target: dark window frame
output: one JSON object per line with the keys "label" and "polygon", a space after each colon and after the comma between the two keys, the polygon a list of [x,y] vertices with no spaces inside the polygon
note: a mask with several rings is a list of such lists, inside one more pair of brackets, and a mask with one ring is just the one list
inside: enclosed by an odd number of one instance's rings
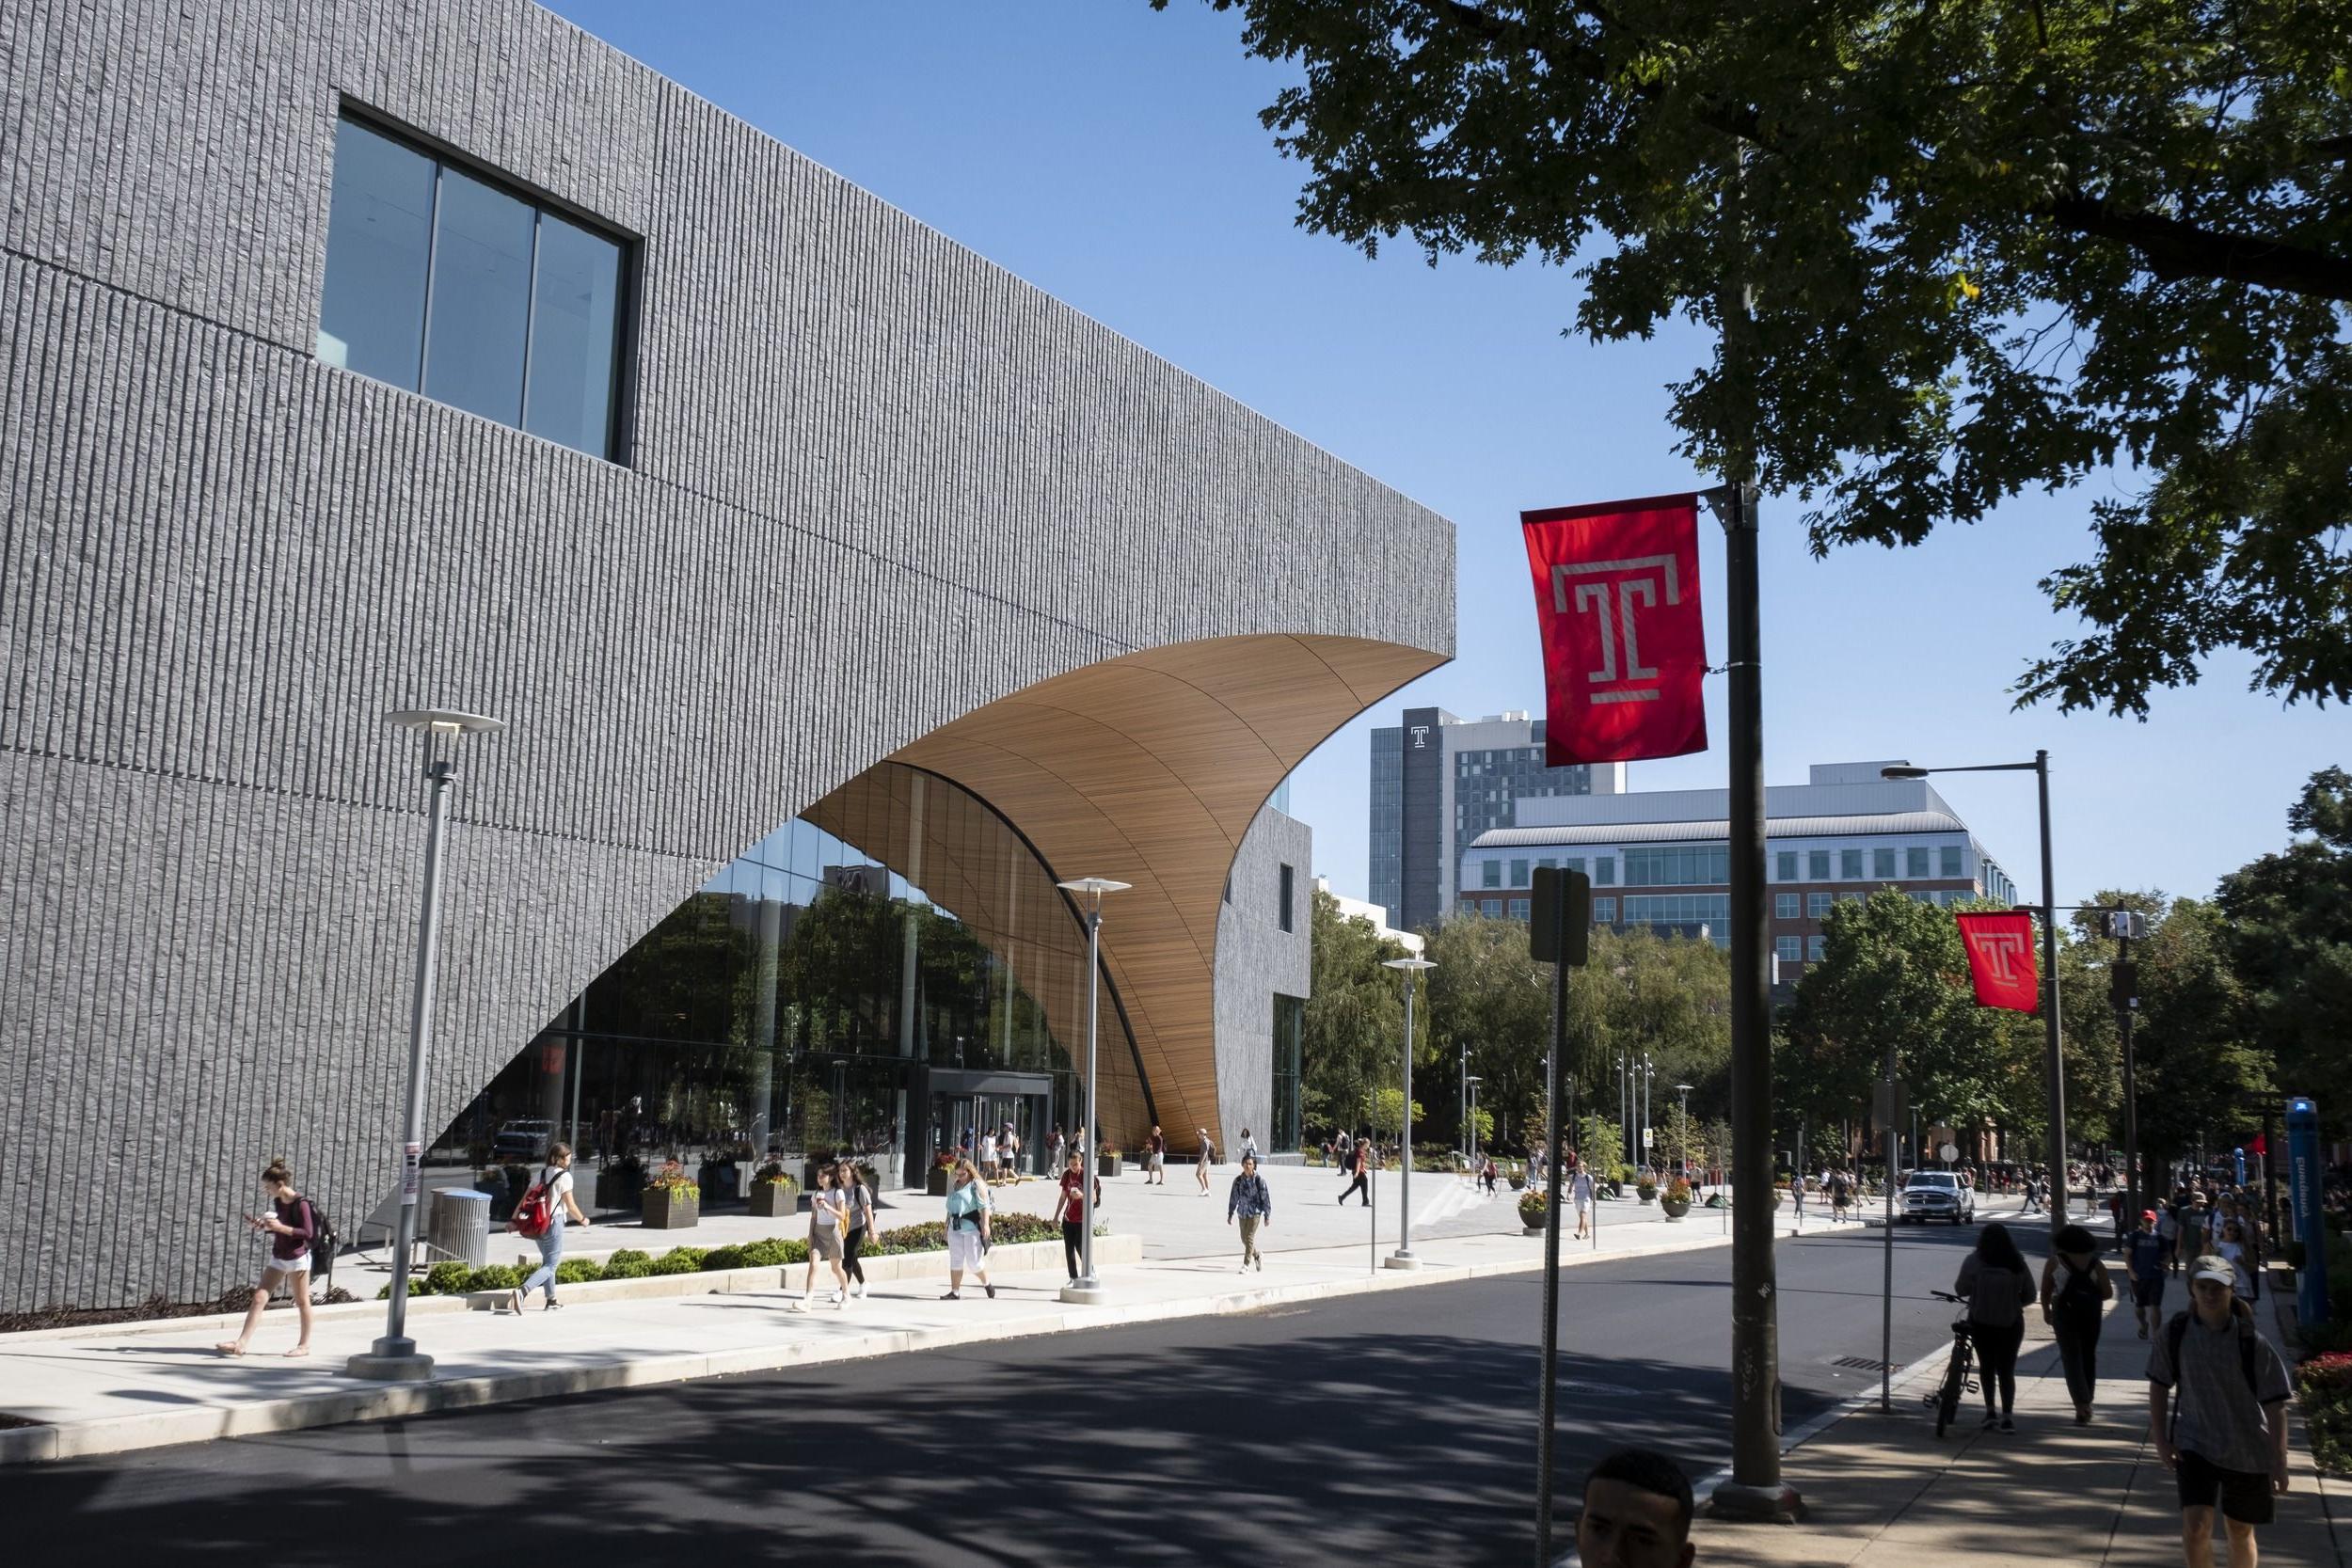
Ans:
{"label": "dark window frame", "polygon": [[[643,326],[645,237],[564,197],[491,165],[449,142],[391,117],[368,103],[345,95],[338,98],[336,122],[348,119],[439,165],[444,164],[506,196],[553,214],[615,245],[620,254],[614,307],[615,351],[612,363],[608,452],[591,452],[480,414],[469,416],[620,467],[635,467],[640,356]],[[400,388],[393,382],[376,381],[463,414],[471,412],[423,391],[421,377],[417,388]],[[331,190],[333,172],[330,148],[328,178]],[[430,279],[425,320],[430,323]],[[529,387],[526,374],[524,396],[527,410]]]}

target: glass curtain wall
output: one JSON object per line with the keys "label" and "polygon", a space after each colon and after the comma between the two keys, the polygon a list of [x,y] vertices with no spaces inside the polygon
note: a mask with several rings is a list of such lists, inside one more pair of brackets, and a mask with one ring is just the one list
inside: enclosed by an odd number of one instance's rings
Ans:
{"label": "glass curtain wall", "polygon": [[[1085,933],[1049,870],[989,806],[951,782],[884,763],[756,844],[635,944],[490,1083],[433,1147],[435,1164],[480,1168],[530,1163],[560,1137],[579,1149],[581,1197],[595,1185],[606,1208],[634,1207],[637,1171],[671,1156],[703,1176],[706,1207],[741,1196],[742,1162],[779,1158],[796,1177],[804,1160],[844,1152],[873,1164],[885,1183],[919,1182],[933,1149],[952,1146],[962,1130],[1013,1124],[1023,1142],[1022,1169],[1038,1173],[1054,1126],[1073,1130],[1084,1052]],[[1105,1109],[1141,1095],[1136,1058],[1105,983],[1100,1058]]]}

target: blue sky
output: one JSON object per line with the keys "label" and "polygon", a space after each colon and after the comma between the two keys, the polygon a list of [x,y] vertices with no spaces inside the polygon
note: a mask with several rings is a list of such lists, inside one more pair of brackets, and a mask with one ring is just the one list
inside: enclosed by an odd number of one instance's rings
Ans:
{"label": "blue sky", "polygon": [[[1368,729],[1409,705],[1437,704],[1466,717],[1543,705],[1532,598],[1516,519],[1520,509],[1697,488],[1712,482],[1672,456],[1664,388],[1709,353],[1694,331],[1600,348],[1561,335],[1578,297],[1572,275],[1535,267],[1427,266],[1406,246],[1376,261],[1293,224],[1304,166],[1280,159],[1256,118],[1287,76],[1241,54],[1238,21],[1186,0],[1156,14],[1141,0],[739,4],[562,0],[551,8],[845,177],[1455,521],[1460,600],[1457,658],[1335,736],[1294,775],[1292,809],[1314,826],[1316,868],[1346,894],[1364,892]],[[2285,841],[2284,809],[2312,770],[2352,760],[2352,730],[2340,711],[2284,706],[2246,691],[2249,660],[2217,659],[2200,686],[2160,697],[2150,722],[2012,708],[2007,689],[2027,657],[2071,630],[2034,587],[2042,574],[2088,556],[2088,490],[2016,502],[1992,523],[1895,553],[1866,547],[1811,560],[1794,502],[1765,498],[1763,575],[1768,779],[1802,783],[1809,762],[1901,756],[1926,764],[2007,761],[2052,751],[2058,893],[2068,902],[2112,885],[2206,895],[2220,874]],[[1997,774],[1937,782],[2029,896],[2039,895],[2031,781]],[[1721,784],[1721,741],[1703,755],[1630,766],[1635,789]],[[1703,523],[1711,657],[1722,657],[1720,534]],[[1709,677],[1710,726],[1721,736],[1722,677]]]}

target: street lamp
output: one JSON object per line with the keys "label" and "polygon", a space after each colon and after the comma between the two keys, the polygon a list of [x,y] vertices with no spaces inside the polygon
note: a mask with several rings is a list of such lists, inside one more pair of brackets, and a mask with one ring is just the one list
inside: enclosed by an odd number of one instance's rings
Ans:
{"label": "street lamp", "polygon": [[1681,1173],[1687,1178],[1689,1174],[1688,1143],[1689,1137],[1688,1095],[1693,1085],[1685,1083],[1674,1085],[1680,1098],[1680,1118],[1678,1126],[1678,1138],[1677,1158],[1682,1169]]}
{"label": "street lamp", "polygon": [[1466,1082],[1468,1137],[1468,1156],[1474,1172],[1477,1163],[1477,1151],[1475,1119],[1478,1086],[1484,1082],[1482,1076],[1472,1075]]}
{"label": "street lamp", "polygon": [[1401,971],[1406,974],[1406,1003],[1403,1085],[1404,1097],[1400,1114],[1401,1176],[1399,1214],[1400,1241],[1397,1251],[1384,1261],[1391,1269],[1416,1270],[1421,1263],[1410,1248],[1409,1182],[1411,1161],[1413,1022],[1415,995],[1419,973],[1437,967],[1433,961],[1411,956],[1384,961],[1386,967]]}
{"label": "street lamp", "polygon": [[1096,877],[1087,877],[1057,883],[1062,891],[1087,896],[1085,914],[1088,936],[1087,1080],[1084,1113],[1078,1124],[1089,1168],[1082,1171],[1081,1194],[1083,1205],[1082,1267],[1080,1276],[1062,1288],[1059,1300],[1074,1304],[1096,1305],[1107,1301],[1107,1291],[1095,1273],[1092,1243],[1094,1232],[1094,1191],[1099,1170],[1097,1080],[1097,1035],[1100,979],[1099,942],[1102,899],[1107,895],[1128,890],[1132,884]]}
{"label": "street lamp", "polygon": [[2051,1123],[2050,1145],[2050,1222],[2054,1229],[2067,1223],[2067,1122],[2064,1101],[2059,996],[2057,970],[2056,915],[2047,749],[2041,749],[2031,762],[1940,768],[1889,767],[1882,768],[1883,779],[1920,779],[1934,773],[1983,771],[2031,771],[2037,775],[2038,786],[2042,892],[2043,1014],[2045,1026],[2045,1066]]}
{"label": "street lamp", "polygon": [[431,1379],[434,1364],[404,1332],[419,1198],[425,1077],[436,981],[441,848],[447,816],[447,791],[456,773],[453,760],[438,755],[443,736],[453,743],[469,734],[496,734],[506,727],[501,721],[474,714],[435,709],[388,711],[386,721],[422,735],[425,776],[429,782],[426,844],[421,917],[412,993],[407,1081],[402,1137],[401,1187],[386,1330],[368,1352],[349,1357],[345,1370],[353,1376],[381,1381],[420,1381]]}

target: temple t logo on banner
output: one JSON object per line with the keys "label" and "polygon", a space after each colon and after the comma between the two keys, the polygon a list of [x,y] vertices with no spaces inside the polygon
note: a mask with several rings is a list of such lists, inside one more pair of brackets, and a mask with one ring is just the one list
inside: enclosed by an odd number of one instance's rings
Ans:
{"label": "temple t logo on banner", "polygon": [[1706,665],[1695,542],[1696,496],[1686,495],[1522,513],[1522,522],[1535,590],[1547,684],[1547,765],[1553,766],[1670,756],[1706,750],[1701,683]]}
{"label": "temple t logo on banner", "polygon": [[2030,916],[2022,912],[1959,913],[1955,916],[1968,958],[1977,1001],[1983,1006],[2034,1013],[2039,1011],[2039,978]]}

